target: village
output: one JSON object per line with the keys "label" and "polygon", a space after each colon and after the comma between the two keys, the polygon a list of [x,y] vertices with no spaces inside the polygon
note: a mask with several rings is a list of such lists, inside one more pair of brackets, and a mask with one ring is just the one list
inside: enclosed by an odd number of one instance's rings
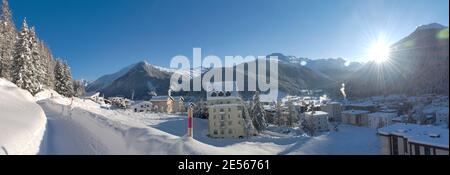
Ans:
{"label": "village", "polygon": [[[206,100],[187,101],[181,96],[173,96],[170,89],[167,96],[153,96],[149,101],[135,101],[122,97],[111,97],[106,99],[98,93],[85,95],[84,100],[90,100],[100,104],[107,110],[123,110],[135,113],[155,113],[186,116],[207,120],[208,126],[207,137],[214,139],[241,139],[253,137],[268,130],[282,134],[291,135],[305,134],[311,137],[318,136],[332,131],[339,132],[340,125],[348,125],[376,130],[380,143],[380,154],[389,155],[448,155],[448,109],[449,101],[448,96],[428,95],[410,97],[401,95],[380,96],[363,99],[349,99],[333,100],[323,94],[322,90],[304,90],[302,96],[287,96],[277,101],[269,101],[259,98],[259,93],[255,93],[253,100],[246,101],[240,97],[239,92],[213,90],[206,92]],[[257,111],[259,106],[262,111]]]}

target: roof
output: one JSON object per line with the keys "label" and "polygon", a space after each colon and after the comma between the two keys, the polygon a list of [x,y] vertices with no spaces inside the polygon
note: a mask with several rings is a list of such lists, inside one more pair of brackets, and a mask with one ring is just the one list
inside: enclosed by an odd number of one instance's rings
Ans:
{"label": "roof", "polygon": [[83,97],[86,98],[91,98],[96,96],[100,96],[100,92],[88,92],[90,93],[85,93]]}
{"label": "roof", "polygon": [[423,125],[411,124],[399,123],[385,127],[378,130],[378,133],[382,135],[394,135],[401,136],[408,139],[409,142],[421,144],[434,146],[449,149],[449,130],[437,126]]}
{"label": "roof", "polygon": [[313,116],[317,116],[328,115],[328,113],[327,112],[319,111],[314,111],[314,114],[311,110],[310,112],[306,112],[305,114],[311,116],[312,115]]}
{"label": "roof", "polygon": [[169,96],[156,96],[152,97],[153,98],[149,101],[167,101],[169,98]]}
{"label": "roof", "polygon": [[152,105],[152,103],[148,101],[136,101],[134,102],[133,102],[132,106],[136,106],[145,104],[149,104]]}
{"label": "roof", "polygon": [[370,113],[369,111],[361,110],[346,110],[348,111],[343,111],[342,114],[358,115],[364,114],[368,114]]}
{"label": "roof", "polygon": [[377,105],[375,104],[371,101],[363,101],[365,102],[353,103],[347,104],[347,106],[362,107],[372,107]]}
{"label": "roof", "polygon": [[377,113],[372,113],[368,114],[369,117],[373,117],[386,118],[392,118],[397,117],[397,115],[393,113],[375,112]]}

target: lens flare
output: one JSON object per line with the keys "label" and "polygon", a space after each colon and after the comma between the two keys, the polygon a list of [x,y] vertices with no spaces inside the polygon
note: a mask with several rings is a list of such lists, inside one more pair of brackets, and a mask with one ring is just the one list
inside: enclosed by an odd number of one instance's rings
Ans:
{"label": "lens flare", "polygon": [[373,61],[379,64],[383,63],[389,60],[391,52],[391,49],[388,43],[383,40],[377,40],[370,48],[368,54],[369,57],[371,61]]}

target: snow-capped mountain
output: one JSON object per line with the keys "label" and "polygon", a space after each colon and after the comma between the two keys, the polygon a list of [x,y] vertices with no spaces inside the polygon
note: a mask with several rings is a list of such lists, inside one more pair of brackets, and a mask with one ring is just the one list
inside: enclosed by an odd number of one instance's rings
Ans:
{"label": "snow-capped mountain", "polygon": [[101,89],[105,88],[115,81],[117,79],[121,77],[127,73],[130,69],[134,68],[137,64],[133,64],[131,65],[126,67],[115,73],[107,75],[105,75],[90,83],[86,86],[86,91],[90,92],[97,91],[101,90]]}
{"label": "snow-capped mountain", "polygon": [[166,68],[159,66],[152,66],[162,71],[164,71],[170,73],[177,73],[183,75],[189,75],[191,79],[197,77],[198,77],[205,73],[209,71],[209,69],[201,67],[194,68],[185,70],[181,69],[183,70],[176,69]]}
{"label": "snow-capped mountain", "polygon": [[349,62],[342,58],[315,59],[313,59],[291,56],[287,56],[280,53],[269,54],[268,58],[269,57],[274,56],[278,57],[280,62],[282,63],[305,67],[313,71],[320,76],[325,77],[334,81],[341,81],[346,79],[353,73],[360,68],[364,64],[357,62]]}
{"label": "snow-capped mountain", "polygon": [[108,97],[113,96],[124,96],[131,99],[133,95],[135,99],[146,99],[150,98],[149,92],[155,92],[158,94],[167,94],[169,88],[170,80],[172,73],[167,71],[162,70],[144,61],[143,61],[126,68],[112,75],[122,75],[120,76],[109,76],[111,81],[105,81],[105,84],[99,84],[102,89],[96,90],[104,94]]}
{"label": "snow-capped mountain", "polygon": [[[187,74],[190,73],[192,79],[201,77],[200,75],[212,70],[205,68],[200,68],[189,70],[174,70],[152,65],[144,61],[125,68],[116,73],[104,76],[90,84],[87,89],[88,92],[97,91],[103,93],[106,97],[113,96],[123,96],[131,98],[134,90],[134,99],[146,99],[150,98],[148,92],[154,91],[159,95],[166,95],[170,86],[170,79],[173,73],[183,73]],[[314,89],[323,87],[325,85],[329,85],[334,83],[333,80],[326,76],[300,64],[291,64],[286,62],[280,61],[279,68],[279,88],[282,94],[300,94],[302,89]],[[253,74],[250,74],[249,78],[256,78],[257,76]],[[202,95],[200,94],[190,94],[193,95]]]}
{"label": "snow-capped mountain", "polygon": [[352,96],[364,96],[390,94],[395,93],[399,94],[418,95],[426,93],[445,94],[449,95],[449,42],[448,37],[449,31],[448,27],[443,27],[442,25],[433,23],[434,24],[424,25],[419,27],[411,34],[398,42],[392,46],[392,53],[389,62],[382,65],[374,63],[368,63],[350,78],[348,84],[348,93]]}
{"label": "snow-capped mountain", "polygon": [[443,29],[447,27],[437,23],[432,23],[430,24],[418,26],[416,30],[421,30],[436,29]]}

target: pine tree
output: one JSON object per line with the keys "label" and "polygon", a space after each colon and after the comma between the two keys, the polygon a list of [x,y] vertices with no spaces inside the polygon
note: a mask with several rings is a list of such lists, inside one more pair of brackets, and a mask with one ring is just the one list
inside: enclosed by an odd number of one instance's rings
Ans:
{"label": "pine tree", "polygon": [[0,77],[6,78],[8,80],[12,80],[12,68],[14,52],[16,42],[17,34],[16,28],[14,23],[12,19],[12,13],[9,7],[8,0],[2,0],[2,7],[0,17]]}
{"label": "pine tree", "polygon": [[278,126],[282,126],[283,124],[282,116],[283,110],[281,104],[282,103],[279,99],[276,104],[276,123]]}
{"label": "pine tree", "polygon": [[312,137],[315,136],[316,132],[314,122],[312,121],[312,117],[307,117],[304,115],[303,114],[300,120],[300,127],[303,132]]}
{"label": "pine tree", "polygon": [[207,105],[205,103],[203,99],[202,99],[195,105],[194,112],[194,117],[204,119],[208,119],[209,116],[208,111]]}
{"label": "pine tree", "polygon": [[56,60],[54,71],[55,79],[55,88],[54,90],[60,94],[63,95],[63,93],[65,93],[64,83],[65,77],[63,65],[62,60],[58,60],[60,59]]}
{"label": "pine tree", "polygon": [[65,95],[68,97],[72,97],[74,95],[73,84],[72,73],[71,75],[70,67],[69,67],[67,62],[64,62],[63,67],[64,67],[65,79],[65,86],[67,90]]}
{"label": "pine tree", "polygon": [[55,88],[55,77],[54,70],[56,62],[53,58],[53,56],[50,50],[43,41],[40,41],[39,44],[39,52],[41,56],[41,61],[44,67],[45,72],[44,75],[43,81],[44,85],[48,88],[53,89]]}
{"label": "pine tree", "polygon": [[78,97],[82,97],[85,93],[86,92],[85,89],[85,82],[82,80],[74,80],[73,83],[74,96]]}
{"label": "pine tree", "polygon": [[32,27],[29,34],[30,42],[30,49],[32,53],[32,60],[34,67],[35,68],[33,73],[35,78],[33,80],[33,84],[37,84],[39,90],[43,89],[46,77],[46,72],[41,53],[40,44],[39,45],[40,42],[36,35],[35,28],[36,27]]}
{"label": "pine tree", "polygon": [[12,79],[15,84],[19,87],[23,89],[28,90],[31,94],[35,95],[39,90],[39,84],[35,82],[36,77],[34,73],[36,71],[33,62],[33,54],[31,48],[30,31],[27,24],[26,20],[24,20],[22,29],[19,35],[18,40],[16,44],[14,55],[13,70],[12,68],[13,75]]}
{"label": "pine tree", "polygon": [[74,95],[73,84],[72,75],[71,77],[70,69],[67,63],[61,60],[57,60],[55,68],[55,77],[56,81],[55,86],[55,91],[62,95],[67,97],[71,97]]}
{"label": "pine tree", "polygon": [[257,132],[260,133],[266,129],[267,125],[265,117],[265,112],[263,108],[261,102],[260,104],[260,99],[259,92],[255,92],[255,95],[254,95],[250,110],[251,115],[253,124]]}

